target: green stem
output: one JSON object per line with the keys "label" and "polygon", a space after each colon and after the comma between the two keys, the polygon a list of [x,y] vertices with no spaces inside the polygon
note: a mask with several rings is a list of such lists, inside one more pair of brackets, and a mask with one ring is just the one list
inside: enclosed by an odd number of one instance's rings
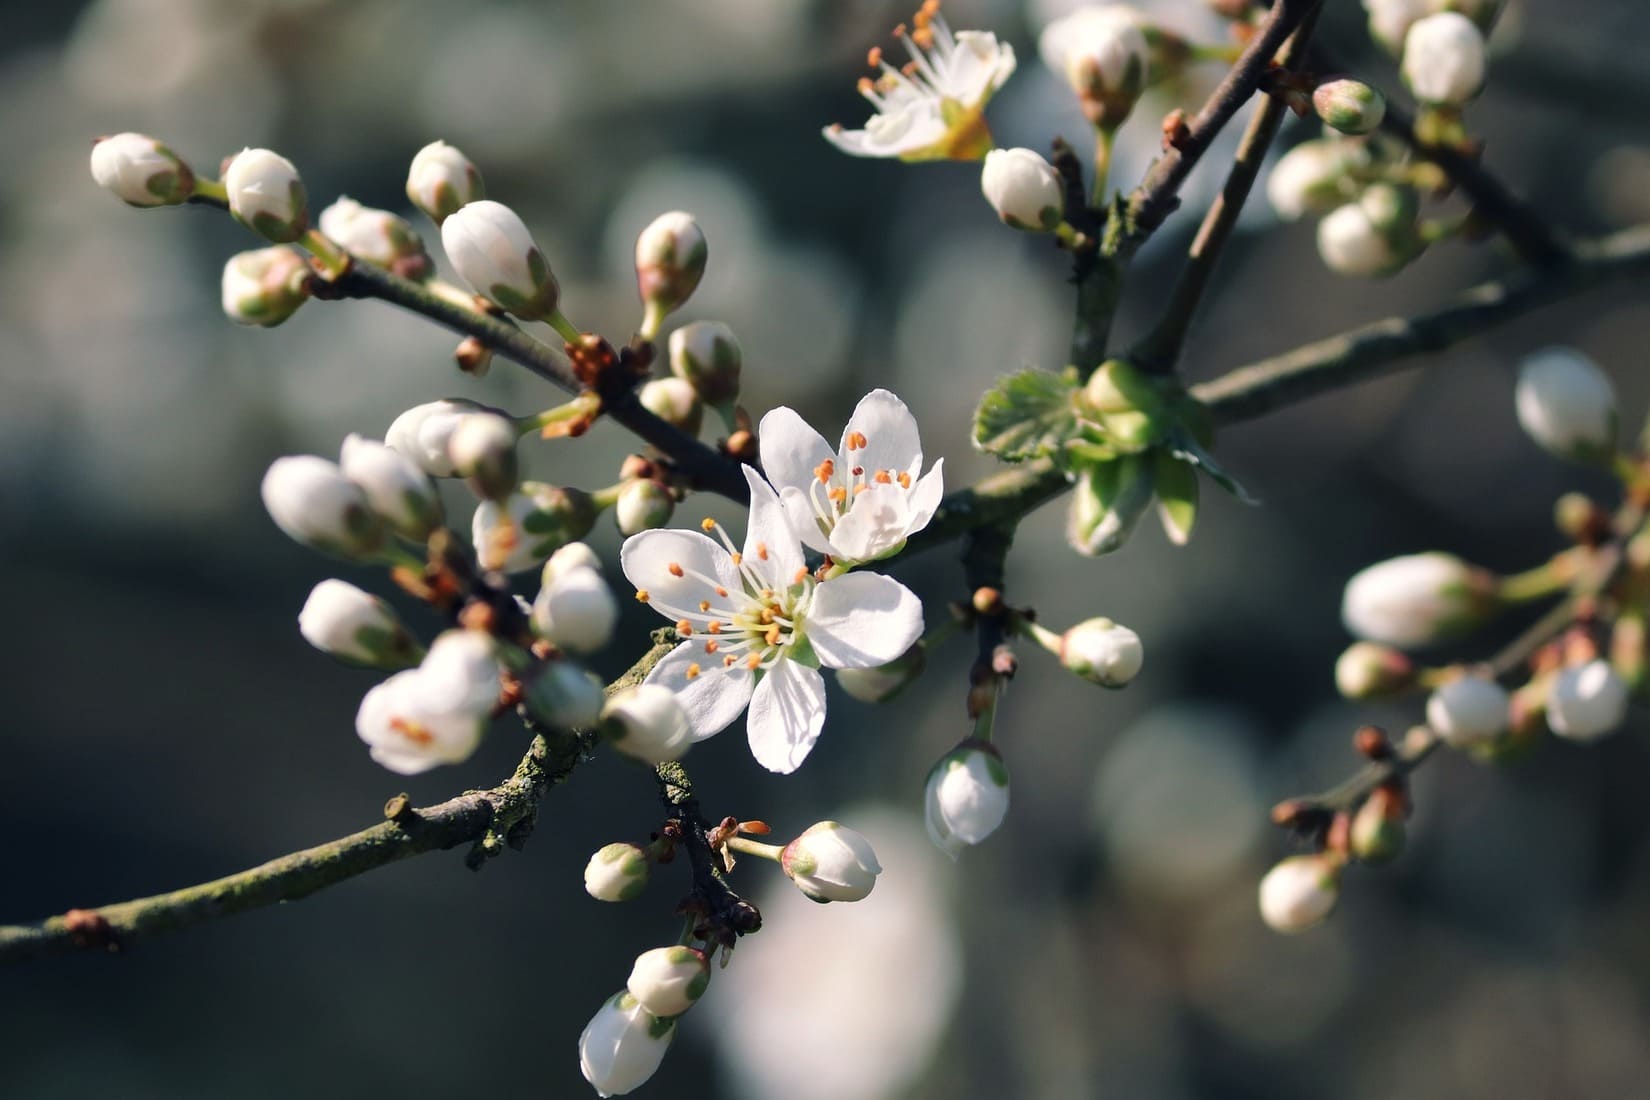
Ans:
{"label": "green stem", "polygon": [[1576,561],[1573,551],[1567,551],[1536,567],[1524,572],[1503,577],[1497,583],[1496,594],[1502,601],[1510,603],[1526,603],[1546,598],[1564,592],[1573,584],[1576,573]]}
{"label": "green stem", "polygon": [[1115,127],[1096,127],[1096,140],[1091,193],[1091,205],[1102,209],[1106,204],[1110,169],[1115,139]]}
{"label": "green stem", "polygon": [[779,862],[783,851],[783,846],[763,843],[739,836],[735,836],[727,839],[724,843],[727,848],[740,853]]}
{"label": "green stem", "polygon": [[1001,677],[993,677],[989,694],[989,701],[979,712],[974,721],[973,738],[980,741],[989,743],[993,737],[995,717],[1000,699],[1003,681]]}
{"label": "green stem", "polygon": [[567,344],[576,344],[580,341],[582,334],[579,329],[568,320],[558,308],[546,321],[563,339]]}
{"label": "green stem", "polygon": [[537,414],[516,419],[515,424],[519,435],[523,436],[551,425],[595,416],[601,409],[600,397],[592,393],[584,393],[567,402],[547,409]]}
{"label": "green stem", "polygon": [[197,177],[190,197],[190,201],[219,206],[227,206],[227,191],[221,180]]}
{"label": "green stem", "polygon": [[334,279],[348,271],[351,265],[350,255],[314,228],[305,232],[300,242],[320,263],[327,278]]}
{"label": "green stem", "polygon": [[614,485],[589,491],[589,495],[598,511],[605,511],[615,506],[625,482],[619,482]]}

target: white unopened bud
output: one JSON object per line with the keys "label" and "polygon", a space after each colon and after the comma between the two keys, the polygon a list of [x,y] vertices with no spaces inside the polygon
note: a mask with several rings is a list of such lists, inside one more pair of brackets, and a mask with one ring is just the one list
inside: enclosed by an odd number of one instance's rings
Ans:
{"label": "white unopened bud", "polygon": [[603,731],[617,749],[647,764],[655,765],[680,758],[694,741],[691,723],[684,709],[671,690],[657,684],[643,684],[617,694],[607,701],[601,715]]}
{"label": "white unopened bud", "polygon": [[497,644],[491,636],[480,631],[453,629],[444,632],[435,639],[418,670],[422,687],[432,705],[482,718],[489,717],[498,702],[501,689]]}
{"label": "white unopened bud", "polygon": [[1339,132],[1352,135],[1367,134],[1376,129],[1384,117],[1386,106],[1384,97],[1372,86],[1357,80],[1342,78],[1321,82],[1312,94],[1313,112],[1329,127]]}
{"label": "white unopened bud", "polygon": [[341,197],[319,213],[318,226],[321,233],[359,259],[411,279],[422,279],[434,270],[422,238],[408,221],[388,211],[367,207],[349,197]]}
{"label": "white unopened bud", "polygon": [[805,895],[816,902],[851,901],[863,900],[872,891],[877,876],[882,870],[868,840],[856,831],[833,821],[824,821],[813,825],[784,848],[780,858],[781,867]]}
{"label": "white unopened bud", "polygon": [[288,246],[272,246],[233,255],[226,263],[222,273],[221,292],[222,307],[228,318],[240,324],[272,327],[288,320],[311,295],[308,263],[298,252]]}
{"label": "white unopened bud", "polygon": [[1052,165],[1033,150],[1022,148],[991,150],[984,159],[981,176],[981,191],[1002,222],[1013,228],[1037,232],[1051,232],[1064,218],[1064,184]]}
{"label": "white unopened bud", "polygon": [[661,1018],[677,1017],[686,1012],[703,994],[708,987],[710,974],[708,962],[703,952],[686,946],[676,945],[652,949],[638,956],[627,982],[627,990],[648,1013]]}
{"label": "white unopened bud", "polygon": [[1342,618],[1347,630],[1360,638],[1402,648],[1417,647],[1460,634],[1481,623],[1496,606],[1494,577],[1452,555],[1435,552],[1394,557],[1367,567],[1349,579],[1343,595]]}
{"label": "white unopened bud", "polygon": [[1575,741],[1592,742],[1617,730],[1625,719],[1629,696],[1628,685],[1606,661],[1595,659],[1581,665],[1564,669],[1555,678],[1548,696],[1546,712],[1548,724],[1555,734]]}
{"label": "white unopened bud", "polygon": [[436,141],[421,148],[411,161],[406,184],[406,192],[410,201],[439,225],[449,216],[465,205],[484,198],[483,180],[478,169],[460,150],[442,141]]}
{"label": "white unopened bud", "polygon": [[1005,818],[1009,807],[1009,773],[999,751],[987,742],[965,741],[939,760],[928,775],[925,799],[925,813],[928,832],[934,844],[954,859],[965,846],[979,844],[998,829]]}
{"label": "white unopened bud", "polygon": [[1285,221],[1295,221],[1307,213],[1323,213],[1334,209],[1353,197],[1356,176],[1369,164],[1369,155],[1365,144],[1332,139],[1317,139],[1301,143],[1284,154],[1273,167],[1267,183],[1267,197],[1275,212]]}
{"label": "white unopened bud", "polygon": [[370,556],[382,546],[385,532],[378,516],[372,511],[362,489],[346,477],[337,465],[320,457],[304,455],[279,458],[268,468],[261,485],[262,500],[275,524],[293,540],[327,553],[353,558]]}
{"label": "white unopened bud", "polygon": [[1416,21],[1409,27],[1404,40],[1401,68],[1402,76],[1417,99],[1431,105],[1461,106],[1478,94],[1484,84],[1486,69],[1486,51],[1484,35],[1470,18],[1457,12],[1447,10]]}
{"label": "white unopened bud", "polygon": [[1427,719],[1434,732],[1445,742],[1456,748],[1462,748],[1486,744],[1499,738],[1508,728],[1510,699],[1507,692],[1496,682],[1484,676],[1467,675],[1441,686],[1429,697],[1426,708]]}
{"label": "white unopened bud", "polygon": [[669,338],[669,364],[673,374],[691,384],[703,402],[714,408],[730,405],[738,396],[742,361],[741,349],[731,330],[723,322],[697,321],[676,329]]}
{"label": "white unopened bud", "polygon": [[276,243],[288,243],[298,240],[310,228],[307,201],[304,185],[295,167],[289,160],[270,150],[249,148],[236,155],[225,172],[223,181],[231,213],[247,227]]}
{"label": "white unopened bud", "polygon": [[1277,863],[1261,881],[1259,888],[1259,906],[1264,922],[1275,931],[1290,934],[1302,932],[1322,922],[1331,912],[1338,901],[1342,866],[1339,860],[1325,854],[1291,856]]}
{"label": "white unopened bud", "polygon": [[331,656],[350,663],[383,668],[402,668],[417,663],[421,649],[390,606],[383,600],[347,582],[333,578],[318,583],[308,597],[298,617],[301,635],[314,647]]}
{"label": "white unopened bud", "polygon": [[578,653],[589,653],[601,649],[610,639],[618,618],[617,602],[602,575],[592,568],[560,569],[554,579],[542,586],[533,604],[531,619],[534,631],[561,649]]}
{"label": "white unopened bud", "polygon": [[512,573],[536,567],[562,546],[588,535],[598,515],[594,500],[581,490],[527,481],[501,502],[483,501],[477,508],[472,523],[472,537],[482,567]]}
{"label": "white unopened bud", "polygon": [[1415,229],[1416,208],[1411,191],[1388,184],[1373,184],[1366,189],[1358,201],[1338,207],[1319,222],[1317,236],[1318,250],[1326,266],[1340,274],[1356,277],[1380,276],[1395,272],[1417,256],[1423,248]]}
{"label": "white unopened bud", "polygon": [[1058,655],[1064,667],[1085,679],[1108,688],[1120,688],[1131,682],[1141,669],[1143,662],[1143,647],[1137,633],[1102,616],[1079,623],[1060,636]]}
{"label": "white unopened bud", "polygon": [[852,697],[866,703],[881,703],[890,701],[902,690],[921,675],[926,667],[926,649],[920,641],[908,648],[904,654],[887,664],[867,669],[841,669],[836,672],[837,683]]}
{"label": "white unopened bud", "polygon": [[1349,699],[1365,699],[1385,697],[1404,690],[1414,684],[1416,673],[1414,662],[1404,654],[1391,647],[1371,642],[1361,641],[1355,643],[1342,653],[1335,666],[1335,679],[1340,694]]}
{"label": "white unopened bud", "polygon": [[586,1079],[602,1097],[628,1094],[649,1080],[657,1071],[675,1033],[674,1019],[660,1019],[647,1012],[631,994],[622,991],[607,1001],[586,1026],[579,1040],[580,1066]]}
{"label": "white unopened bud", "polygon": [[602,563],[599,557],[587,544],[580,542],[572,542],[555,551],[544,564],[541,579],[541,586],[548,586],[565,573],[580,569],[589,569],[601,573]]}
{"label": "white unopened bud", "polygon": [[697,287],[705,270],[708,254],[705,236],[693,216],[685,212],[675,211],[660,215],[638,235],[635,248],[635,265],[640,297],[649,312],[643,327],[655,332],[659,320],[685,303]]}
{"label": "white unopened bud", "polygon": [[91,173],[99,185],[130,205],[145,207],[181,204],[193,194],[194,176],[189,166],[168,147],[147,135],[124,132],[97,140],[93,147],[90,160]]}
{"label": "white unopened bud", "polygon": [[546,320],[556,313],[560,290],[550,266],[522,219],[509,207],[491,200],[479,200],[468,204],[442,221],[441,232],[444,248],[454,268],[478,294],[518,317],[530,320]]}
{"label": "white unopened bud", "polygon": [[450,398],[418,405],[400,414],[385,433],[385,443],[411,460],[432,477],[453,477],[455,473],[448,449],[451,436],[466,415],[478,411],[492,411],[475,402],[459,398]]}
{"label": "white unopened bud", "polygon": [[525,685],[525,704],[534,717],[557,728],[572,730],[585,730],[594,727],[600,718],[605,696],[603,683],[596,675],[571,660],[561,659],[546,663]]}
{"label": "white unopened bud", "polygon": [[462,416],[447,439],[448,456],[455,473],[466,478],[476,495],[491,500],[502,500],[514,490],[519,480],[517,445],[519,435],[513,422],[507,418],[493,413],[478,412]]}
{"label": "white unopened bud", "polygon": [[1063,74],[1082,104],[1086,117],[1097,126],[1113,129],[1127,117],[1146,85],[1149,67],[1149,44],[1139,24],[1139,14],[1123,4],[1100,7],[1084,7],[1046,27],[1039,40],[1040,55],[1051,70]]}
{"label": "white unopened bud", "polygon": [[402,535],[415,541],[422,541],[443,524],[444,517],[440,499],[434,485],[413,460],[390,446],[352,433],[346,437],[341,449],[340,464],[343,474],[363,489],[372,509]]}
{"label": "white unopened bud", "polygon": [[588,894],[597,900],[608,902],[619,902],[633,899],[645,889],[649,873],[649,863],[646,852],[636,845],[618,842],[605,846],[594,853],[587,864],[584,874],[585,888]]}
{"label": "white unopened bud", "polygon": [[1370,35],[1394,57],[1401,55],[1409,28],[1417,21],[1441,9],[1439,0],[1363,0],[1368,15]]}
{"label": "white unopened bud", "polygon": [[697,437],[702,427],[703,405],[693,385],[682,378],[673,376],[651,380],[640,388],[638,398],[643,407],[689,435]]}
{"label": "white unopened bud", "polygon": [[1590,461],[1605,459],[1614,454],[1617,440],[1617,415],[1616,396],[1610,379],[1591,359],[1572,349],[1555,347],[1539,351],[1526,358],[1521,366],[1515,393],[1517,417],[1527,433],[1546,450],[1561,457]]}
{"label": "white unopened bud", "polygon": [[621,533],[627,537],[645,531],[661,527],[668,523],[674,511],[675,499],[671,492],[659,482],[648,478],[635,478],[624,484],[620,489],[614,508],[615,519]]}

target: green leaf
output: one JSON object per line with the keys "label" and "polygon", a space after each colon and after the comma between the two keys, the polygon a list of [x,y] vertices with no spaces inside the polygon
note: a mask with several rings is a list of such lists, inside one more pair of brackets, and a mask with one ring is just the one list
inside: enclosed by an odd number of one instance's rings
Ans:
{"label": "green leaf", "polygon": [[1246,504],[1258,504],[1259,500],[1250,494],[1236,480],[1219,465],[1211,454],[1188,432],[1182,431],[1174,434],[1166,443],[1169,453],[1175,458],[1200,469],[1224,489]]}
{"label": "green leaf", "polygon": [[1036,368],[1030,368],[1002,378],[981,400],[974,419],[973,439],[976,447],[1012,463],[1045,456],[1057,456],[1065,443],[1077,434],[1077,420],[1073,397],[1077,390],[1076,377],[1069,372],[1060,374]]}

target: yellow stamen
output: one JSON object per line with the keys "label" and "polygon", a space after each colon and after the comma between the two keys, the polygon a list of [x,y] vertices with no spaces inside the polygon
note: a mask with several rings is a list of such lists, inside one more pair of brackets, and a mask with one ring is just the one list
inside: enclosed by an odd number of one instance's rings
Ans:
{"label": "yellow stamen", "polygon": [[701,672],[701,668],[699,664],[691,662],[686,671],[686,679],[692,680],[698,677]]}
{"label": "yellow stamen", "polygon": [[701,522],[701,528],[704,532],[709,533],[714,531],[716,527],[716,522],[712,518],[706,517]]}
{"label": "yellow stamen", "polygon": [[745,662],[747,669],[754,671],[760,666],[761,658],[759,654],[751,653],[746,657]]}
{"label": "yellow stamen", "polygon": [[680,578],[684,576],[684,572],[683,567],[678,563],[672,562],[667,564],[667,569],[670,574],[675,577]]}
{"label": "yellow stamen", "polygon": [[731,555],[731,560],[733,565],[738,566],[742,564],[743,557],[740,552],[735,551]]}
{"label": "yellow stamen", "polygon": [[636,600],[643,603],[647,603],[650,598],[650,594],[648,590],[644,589],[638,589],[635,594]]}
{"label": "yellow stamen", "polygon": [[850,433],[847,440],[847,447],[851,450],[862,450],[866,448],[868,444],[866,437],[860,432],[856,430]]}
{"label": "yellow stamen", "polygon": [[907,472],[901,472],[898,476],[897,481],[902,488],[908,489],[911,487],[912,481],[910,474]]}
{"label": "yellow stamen", "polygon": [[827,495],[831,501],[839,503],[846,499],[847,493],[843,487],[838,486],[830,489]]}

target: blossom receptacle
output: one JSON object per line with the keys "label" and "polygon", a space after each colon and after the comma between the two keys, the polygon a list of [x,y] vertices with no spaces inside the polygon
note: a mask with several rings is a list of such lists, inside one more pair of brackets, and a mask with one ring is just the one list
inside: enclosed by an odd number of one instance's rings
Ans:
{"label": "blossom receptacle", "polygon": [[1483,623],[1499,605],[1494,577],[1450,554],[1433,552],[1391,558],[1365,568],[1347,582],[1342,601],[1342,622],[1351,633],[1363,639],[1401,648],[1415,648],[1462,634]]}
{"label": "blossom receptacle", "polygon": [[1574,349],[1555,347],[1538,350],[1522,362],[1514,397],[1518,418],[1525,431],[1542,447],[1557,456],[1579,461],[1602,462],[1614,456],[1617,445],[1617,404],[1614,388],[1608,376],[1590,359]]}
{"label": "blossom receptacle", "polygon": [[188,164],[164,144],[144,134],[124,132],[100,139],[94,144],[90,160],[91,172],[97,184],[131,206],[146,207],[182,204],[194,193],[195,177]]}
{"label": "blossom receptacle", "polygon": [[687,946],[673,945],[648,950],[637,957],[627,983],[627,990],[647,1012],[658,1018],[670,1018],[682,1015],[702,996],[710,981],[709,963],[703,952]]}
{"label": "blossom receptacle", "polygon": [[1035,232],[1051,232],[1064,218],[1064,183],[1051,164],[1033,150],[1022,148],[993,150],[985,156],[981,174],[981,191],[1003,223],[1013,228]]}
{"label": "blossom receptacle", "polygon": [[674,1019],[661,1019],[647,1012],[629,991],[621,991],[607,1001],[586,1026],[579,1039],[580,1066],[586,1079],[602,1097],[628,1094],[641,1086],[656,1073],[675,1033]]}
{"label": "blossom receptacle", "polygon": [[303,182],[295,167],[289,160],[270,150],[249,148],[236,155],[229,164],[223,179],[230,212],[244,225],[275,243],[291,243],[302,237],[309,229],[307,198]]}
{"label": "blossom receptacle", "polygon": [[598,901],[617,902],[632,900],[644,890],[648,879],[650,866],[647,854],[642,848],[630,843],[618,842],[604,846],[592,855],[584,871],[585,891]]}
{"label": "blossom receptacle", "polygon": [[483,199],[485,191],[481,174],[474,164],[458,149],[440,140],[423,146],[410,162],[405,191],[410,201],[439,225],[448,217],[467,204]]}
{"label": "blossom receptacle", "polygon": [[818,903],[860,901],[870,894],[882,869],[868,840],[856,831],[833,821],[823,821],[812,826],[783,848],[780,860],[781,868],[807,897]]}
{"label": "blossom receptacle", "polygon": [[348,558],[363,558],[373,556],[384,544],[384,525],[370,507],[365,493],[335,464],[318,456],[284,456],[271,464],[261,483],[261,497],[274,523],[291,538],[314,549]]}
{"label": "blossom receptacle", "polygon": [[1259,904],[1263,921],[1274,930],[1288,934],[1301,933],[1319,924],[1328,917],[1338,901],[1342,863],[1338,858],[1325,853],[1288,857],[1274,866],[1261,881],[1259,888]]}
{"label": "blossom receptacle", "polygon": [[480,295],[510,313],[527,320],[546,321],[556,314],[559,301],[559,286],[550,265],[521,218],[506,205],[485,199],[467,204],[441,222],[442,245],[458,274]]}
{"label": "blossom receptacle", "polygon": [[340,466],[344,475],[361,488],[374,512],[405,538],[421,542],[442,525],[444,518],[441,502],[434,485],[414,461],[390,446],[352,433],[346,437],[341,449]]}
{"label": "blossom receptacle", "polygon": [[342,661],[365,666],[392,669],[404,668],[417,663],[422,650],[393,610],[384,600],[342,580],[334,578],[321,581],[312,590],[298,617],[300,633],[315,648]]}
{"label": "blossom receptacle", "polygon": [[312,289],[308,264],[300,253],[290,247],[279,245],[235,254],[226,262],[221,278],[221,305],[227,317],[239,324],[272,327],[287,321],[311,296]]}
{"label": "blossom receptacle", "polygon": [[925,790],[925,816],[928,833],[934,844],[954,859],[964,847],[979,844],[999,828],[1006,816],[1009,806],[1009,772],[1000,752],[989,742],[972,740],[963,742],[939,760],[930,771]]}
{"label": "blossom receptacle", "polygon": [[526,480],[502,502],[481,501],[472,520],[472,536],[482,567],[509,573],[535,568],[558,549],[589,534],[599,513],[592,496],[578,489],[560,487]]}

